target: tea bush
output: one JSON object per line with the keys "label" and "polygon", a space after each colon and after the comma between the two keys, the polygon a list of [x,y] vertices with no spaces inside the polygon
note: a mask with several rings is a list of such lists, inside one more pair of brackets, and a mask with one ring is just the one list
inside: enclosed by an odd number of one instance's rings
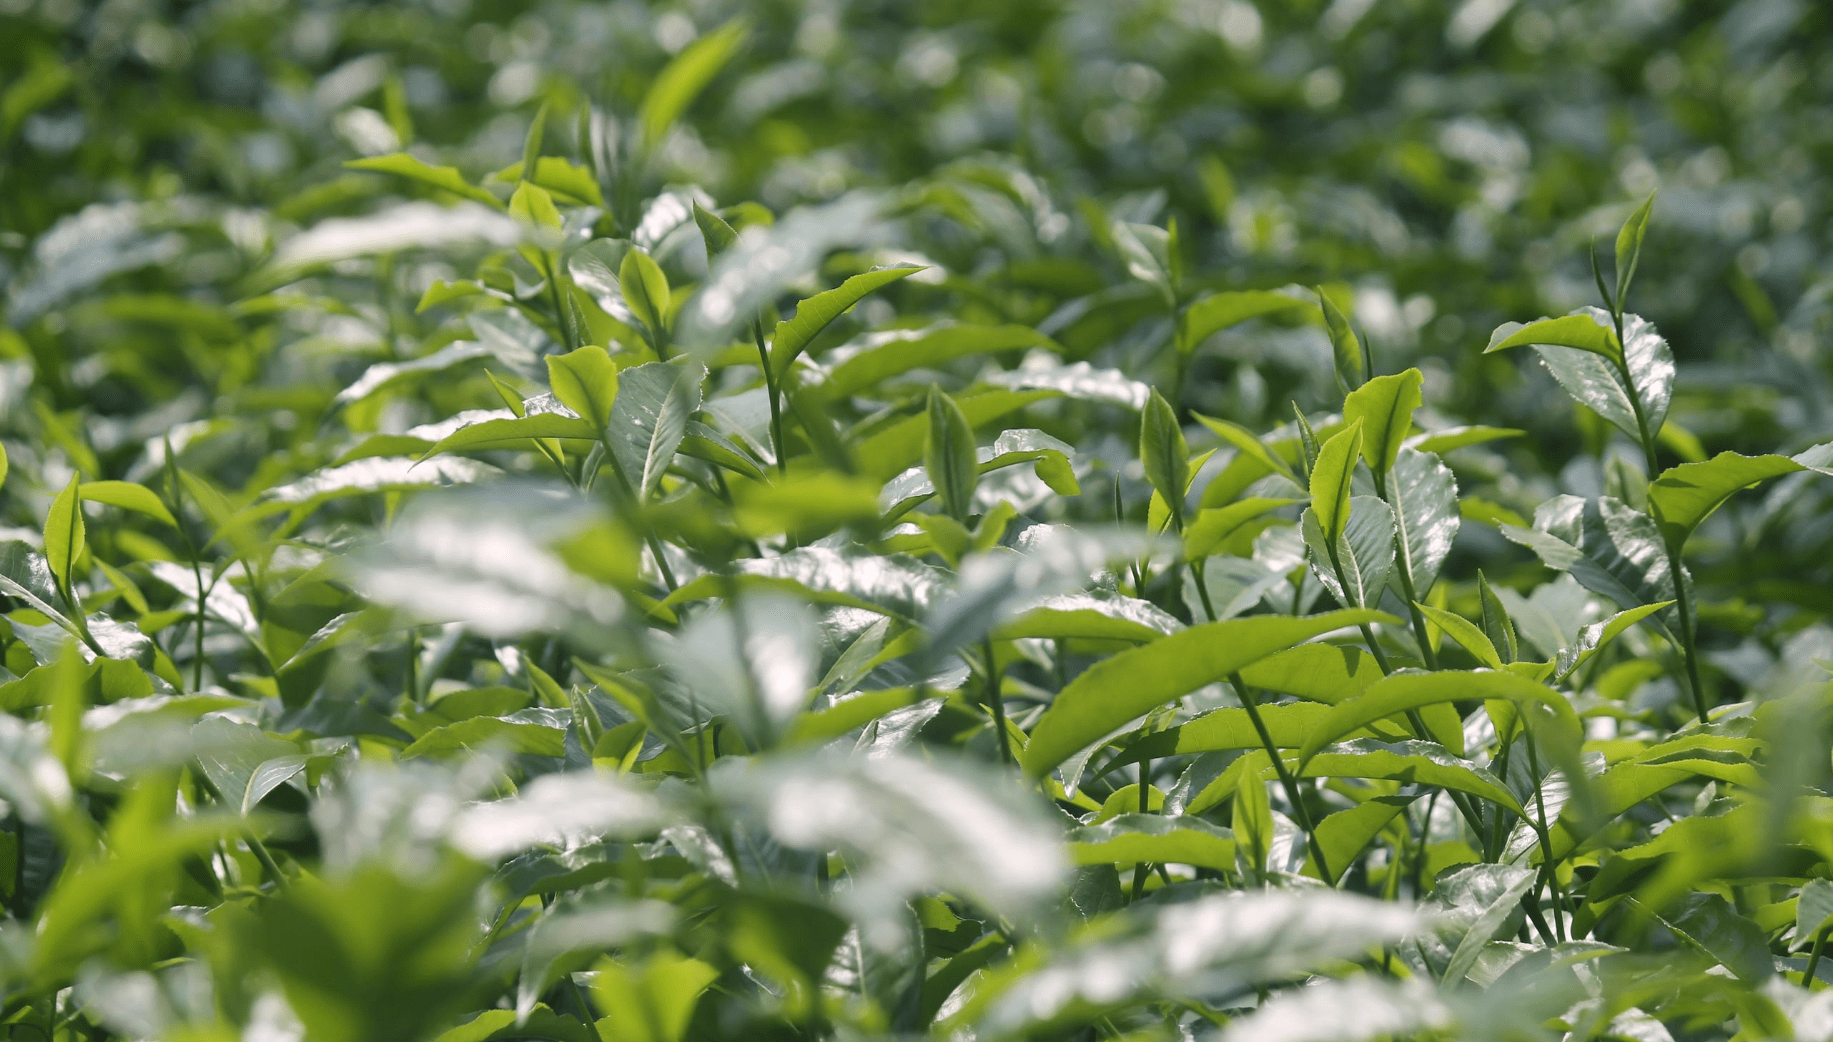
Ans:
{"label": "tea bush", "polygon": [[0,47],[0,657],[0,1022],[15,1039],[669,1042],[691,1039],[1833,1039],[1833,755],[1833,482],[1823,270],[1831,16],[1805,3],[1292,3],[647,5],[489,2],[100,4],[9,2]]}

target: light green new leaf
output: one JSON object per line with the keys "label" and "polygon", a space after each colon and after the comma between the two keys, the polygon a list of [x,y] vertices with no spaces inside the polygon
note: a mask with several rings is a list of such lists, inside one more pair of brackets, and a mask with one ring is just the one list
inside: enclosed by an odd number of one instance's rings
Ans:
{"label": "light green new leaf", "polygon": [[1167,504],[1174,527],[1182,530],[1185,497],[1191,474],[1188,447],[1174,408],[1154,388],[1143,411],[1140,438],[1140,453],[1147,479]]}
{"label": "light green new leaf", "polygon": [[460,195],[464,197],[499,209],[503,209],[503,203],[487,190],[469,183],[456,168],[448,166],[432,166],[405,151],[388,155],[348,161],[344,164],[347,168],[388,173]]}
{"label": "light green new leaf", "polygon": [[1498,440],[1522,437],[1527,432],[1514,428],[1501,428],[1483,425],[1467,425],[1447,428],[1420,434],[1408,439],[1408,446],[1423,452],[1442,454],[1456,449]]}
{"label": "light green new leaf", "polygon": [[[545,189],[531,182],[523,181],[518,184],[510,199],[509,210],[512,215],[535,227],[557,231],[563,227],[564,222],[550,193]],[[534,264],[540,255],[529,252],[533,248],[525,246],[521,251]]]}
{"label": "light green new leaf", "polygon": [[1498,339],[1494,338],[1484,353],[1491,353],[1521,346],[1551,345],[1576,349],[1594,354],[1614,362],[1622,358],[1622,349],[1609,322],[1609,316],[1595,310],[1556,318],[1544,318],[1523,326],[1508,324],[1498,328],[1497,334],[1510,330]]}
{"label": "light green new leaf", "polygon": [[631,248],[624,255],[618,270],[618,283],[625,301],[634,316],[643,323],[653,338],[660,339],[666,331],[669,312],[670,290],[667,278],[653,259],[641,249]]}
{"label": "light green new leaf", "polygon": [[1479,569],[1478,580],[1482,630],[1494,649],[1505,665],[1519,659],[1519,647],[1515,629],[1506,607]]}
{"label": "light green new leaf", "polygon": [[1117,864],[1124,867],[1142,863],[1183,864],[1225,872],[1234,870],[1236,845],[1232,831],[1195,817],[1134,813],[1121,815],[1100,824],[1072,830],[1067,838],[1072,859],[1079,865]]}
{"label": "light green new leaf", "polygon": [[593,979],[594,994],[606,1014],[598,1023],[598,1036],[632,1042],[680,1042],[685,1037],[695,1009],[704,993],[719,978],[719,971],[709,963],[668,952],[656,952],[637,964],[604,959],[596,964]]}
{"label": "light green new leaf", "polygon": [[1332,347],[1335,371],[1339,385],[1345,394],[1360,387],[1366,375],[1361,344],[1348,319],[1333,300],[1321,288],[1316,291]]}
{"label": "light green new leaf", "polygon": [[667,132],[730,59],[748,34],[748,22],[742,18],[734,18],[713,32],[699,38],[682,50],[656,77],[642,101],[638,114],[644,150],[652,150],[660,143]]}
{"label": "light green new leaf", "polygon": [[1405,670],[1394,673],[1373,684],[1361,694],[1336,704],[1305,742],[1300,752],[1300,761],[1308,760],[1325,746],[1374,721],[1445,702],[1502,699],[1517,703],[1539,702],[1546,705],[1576,733],[1581,729],[1570,703],[1555,690],[1513,673],[1485,670],[1424,672]]}
{"label": "light green new leaf", "polygon": [[619,388],[607,429],[610,445],[619,469],[639,498],[653,495],[683,439],[692,415],[701,408],[706,369],[698,362],[679,360],[665,363],[657,362],[634,367],[619,374]]}
{"label": "light green new leaf", "polygon": [[1359,739],[1329,746],[1305,759],[1301,777],[1338,777],[1392,780],[1412,784],[1425,784],[1477,796],[1519,815],[1523,808],[1502,782],[1489,772],[1455,755],[1434,742],[1416,740],[1388,743],[1373,739]]}
{"label": "light green new leaf", "polygon": [[590,205],[602,207],[604,203],[598,184],[589,170],[560,156],[540,156],[535,163],[533,177],[524,177],[525,164],[518,162],[492,174],[492,180],[507,182],[529,181],[554,195],[561,196],[563,200],[576,205]]}
{"label": "light green new leaf", "polygon": [[1183,349],[1193,351],[1212,335],[1222,330],[1251,319],[1290,310],[1309,308],[1309,300],[1270,290],[1252,290],[1215,293],[1194,302],[1185,311]]}
{"label": "light green new leaf", "polygon": [[1616,280],[1616,304],[1622,309],[1638,264],[1656,193],[1651,191],[1650,195],[1625,222],[1619,232],[1615,242]]}
{"label": "light green new leaf", "polygon": [[109,480],[85,483],[80,488],[80,496],[82,500],[113,506],[149,516],[171,527],[177,527],[177,521],[166,506],[153,491],[141,485],[129,482]]}
{"label": "light green new leaf", "polygon": [[[1264,744],[1246,709],[1229,707],[1209,711],[1187,722],[1142,737],[1126,747],[1108,766],[1113,767],[1141,760],[1221,751],[1262,748]],[[1329,713],[1330,706],[1312,702],[1294,702],[1260,706],[1257,711],[1275,748],[1298,748],[1313,727]]]}
{"label": "light green new leaf", "polygon": [[1571,645],[1560,650],[1555,662],[1555,680],[1561,680],[1570,675],[1622,633],[1638,622],[1671,605],[1673,601],[1662,601],[1622,611],[1605,620],[1585,626]]}
{"label": "light green new leaf", "polygon": [[[926,413],[918,413],[879,429],[859,442],[854,449],[854,458],[861,473],[882,482],[890,480],[921,457],[928,420]],[[979,427],[1034,402],[1056,396],[1054,392],[993,390],[964,394],[955,401],[972,426]],[[792,471],[796,466],[799,461],[792,461]]]}
{"label": "light green new leaf", "polygon": [[6,452],[3,444],[0,444],[0,487],[4,486],[5,479],[7,475],[9,466]]}
{"label": "light green new leaf", "polygon": [[521,160],[518,166],[518,180],[534,180],[533,175],[537,168],[545,133],[545,126],[549,111],[549,103],[544,101],[538,108],[525,135]]}
{"label": "light green new leaf", "polygon": [[46,559],[53,574],[67,588],[72,580],[71,569],[86,547],[86,531],[79,498],[80,477],[74,474],[65,489],[54,498],[48,511],[43,534]]}
{"label": "light green new leaf", "polygon": [[1306,617],[1259,616],[1199,625],[1103,660],[1076,677],[1059,694],[1035,726],[1022,758],[1022,767],[1031,777],[1040,777],[1067,758],[1132,719],[1204,685],[1222,679],[1260,659],[1334,630],[1363,623],[1395,621],[1384,613],[1365,610],[1344,610]]}
{"label": "light green new leaf", "polygon": [[1196,419],[1243,454],[1262,464],[1270,471],[1287,478],[1295,484],[1303,484],[1287,463],[1263,444],[1252,432],[1232,423],[1194,413]]}
{"label": "light green new leaf", "polygon": [[738,232],[726,221],[716,214],[701,207],[698,201],[693,201],[692,206],[693,217],[702,234],[706,249],[709,265],[721,253],[738,241]]}
{"label": "light green new leaf", "polygon": [[1218,552],[1229,537],[1268,512],[1299,502],[1293,499],[1250,497],[1222,507],[1201,510],[1184,531],[1184,552],[1188,560],[1197,561]]}
{"label": "light green new leaf", "polygon": [[862,394],[888,379],[917,368],[932,368],[958,358],[1039,347],[1056,352],[1063,350],[1055,342],[1030,327],[1019,325],[980,325],[946,322],[916,329],[897,329],[874,333],[859,341],[860,350],[834,365],[825,386],[836,395]]}
{"label": "light green new leaf", "polygon": [[1360,424],[1362,432],[1361,453],[1374,474],[1384,477],[1393,466],[1396,457],[1412,425],[1412,413],[1422,405],[1423,374],[1415,367],[1400,373],[1372,378],[1346,396],[1343,411],[1344,422]]}
{"label": "light green new leaf", "polygon": [[770,365],[778,378],[786,374],[796,359],[827,326],[875,290],[924,270],[922,266],[903,266],[871,270],[848,278],[840,286],[801,301],[792,318],[777,323],[769,351]]}
{"label": "light green new leaf", "polygon": [[1478,660],[1484,667],[1499,670],[1505,665],[1496,647],[1488,635],[1476,625],[1454,613],[1422,603],[1415,603],[1417,607],[1430,622],[1437,626]]}
{"label": "light green new leaf", "polygon": [[580,348],[567,354],[547,356],[545,360],[551,389],[556,399],[602,432],[610,424],[619,386],[618,370],[603,348],[594,345]]}
{"label": "light green new leaf", "polygon": [[1648,486],[1649,508],[1669,545],[1677,549],[1683,546],[1688,536],[1715,510],[1735,493],[1759,482],[1805,469],[1802,464],[1788,457],[1770,454],[1752,457],[1732,452],[1723,452],[1709,460],[1696,463],[1683,463],[1664,472]]}
{"label": "light green new leaf", "polygon": [[466,425],[438,442],[423,455],[422,459],[448,452],[521,447],[534,440],[548,438],[594,441],[599,438],[599,430],[587,420],[554,412],[546,412],[523,417],[492,419]]}
{"label": "light green new leaf", "polygon": [[1320,446],[1310,477],[1311,511],[1325,540],[1331,545],[1337,542],[1349,520],[1352,482],[1363,439],[1361,422],[1357,421],[1349,424]]}
{"label": "light green new leaf", "polygon": [[931,387],[927,405],[928,427],[924,452],[925,466],[933,488],[937,491],[946,515],[964,523],[972,513],[973,495],[978,479],[977,451],[972,427],[959,405],[937,387]]}
{"label": "light green new leaf", "polygon": [[1383,676],[1374,657],[1362,648],[1324,643],[1302,644],[1267,657],[1242,669],[1243,680],[1251,687],[1332,705],[1363,692]]}

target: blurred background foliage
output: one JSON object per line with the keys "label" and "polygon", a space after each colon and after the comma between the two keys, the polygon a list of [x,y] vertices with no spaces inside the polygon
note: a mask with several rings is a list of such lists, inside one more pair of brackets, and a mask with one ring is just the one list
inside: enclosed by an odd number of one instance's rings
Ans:
{"label": "blurred background foliage", "polygon": [[[864,186],[949,185],[948,203],[919,210],[916,243],[970,294],[991,273],[1061,291],[1088,274],[1056,261],[1091,256],[1088,201],[1141,223],[1178,217],[1196,269],[1233,288],[1333,282],[1348,286],[1383,370],[1428,359],[1428,378],[1546,440],[1568,427],[1546,380],[1523,389],[1516,367],[1471,351],[1505,318],[1565,311],[1592,298],[1585,246],[1613,233],[1625,200],[1663,189],[1640,306],[1674,343],[1688,391],[1723,390],[1731,366],[1741,386],[1684,415],[1713,448],[1771,445],[1796,428],[1825,426],[1826,399],[1804,391],[1823,311],[1828,166],[1833,156],[1833,12],[1805,0],[1585,3],[1414,0],[923,3],[509,3],[468,0],[351,4],[240,0],[188,3],[5,0],[0,111],[0,280],[23,280],[59,246],[45,234],[61,222],[139,224],[72,281],[11,302],[10,351],[62,354],[60,404],[96,393],[100,370],[76,365],[91,345],[33,317],[105,273],[130,270],[134,288],[227,302],[238,279],[292,228],[368,209],[399,185],[340,164],[405,144],[475,176],[514,162],[535,107],[587,99],[629,118],[658,70],[700,34],[742,14],[751,30],[647,168],[648,185],[696,184],[722,202],[753,198],[778,211]],[[1278,414],[1300,380],[1267,347],[1239,341],[1202,360],[1189,405],[1249,422]],[[252,378],[248,362],[161,342],[155,352],[227,391]],[[1129,368],[1144,368],[1148,356],[1129,343]],[[162,229],[193,237],[183,251]]]}

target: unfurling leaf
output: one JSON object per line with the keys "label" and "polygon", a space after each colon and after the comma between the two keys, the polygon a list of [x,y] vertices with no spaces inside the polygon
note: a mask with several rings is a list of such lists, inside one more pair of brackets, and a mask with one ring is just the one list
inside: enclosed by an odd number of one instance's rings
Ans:
{"label": "unfurling leaf", "polygon": [[1168,506],[1174,529],[1181,531],[1183,525],[1184,503],[1191,467],[1186,441],[1174,408],[1154,389],[1143,411],[1140,438],[1140,454],[1148,480]]}
{"label": "unfurling leaf", "polygon": [[978,479],[977,455],[972,426],[958,404],[939,389],[932,387],[927,405],[928,425],[924,453],[925,468],[941,501],[944,514],[964,524],[972,512],[973,495]]}

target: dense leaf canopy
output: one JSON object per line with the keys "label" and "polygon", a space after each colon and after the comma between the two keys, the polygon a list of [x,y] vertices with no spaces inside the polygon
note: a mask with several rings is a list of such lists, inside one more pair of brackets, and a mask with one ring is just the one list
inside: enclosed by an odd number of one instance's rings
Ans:
{"label": "dense leaf canopy", "polygon": [[1016,0],[982,3],[503,0],[0,0],[0,1035],[37,1042],[954,1040],[1833,1039],[1833,620],[1833,378],[1822,346],[1832,330],[1833,9],[1800,0]]}

